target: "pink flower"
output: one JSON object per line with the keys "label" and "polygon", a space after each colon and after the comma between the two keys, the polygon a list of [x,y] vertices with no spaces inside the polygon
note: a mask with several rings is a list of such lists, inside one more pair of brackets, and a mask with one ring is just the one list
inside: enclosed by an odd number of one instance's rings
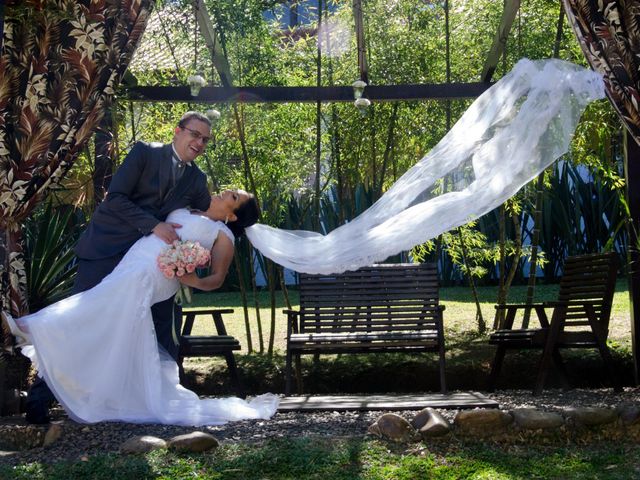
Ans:
{"label": "pink flower", "polygon": [[180,241],[176,240],[162,252],[157,256],[157,263],[158,267],[166,278],[172,278],[181,276],[188,272],[191,273],[195,271],[197,267],[206,265],[210,260],[210,255],[209,251],[200,245],[199,242],[188,241]]}

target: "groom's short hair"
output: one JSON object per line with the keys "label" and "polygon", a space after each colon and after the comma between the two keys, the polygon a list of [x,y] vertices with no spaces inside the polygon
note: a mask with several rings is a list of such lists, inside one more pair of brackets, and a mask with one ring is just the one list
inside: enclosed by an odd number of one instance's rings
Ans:
{"label": "groom's short hair", "polygon": [[184,128],[189,121],[194,120],[200,121],[207,124],[211,129],[212,124],[210,119],[205,115],[199,112],[195,111],[188,111],[182,116],[178,123],[178,127]]}

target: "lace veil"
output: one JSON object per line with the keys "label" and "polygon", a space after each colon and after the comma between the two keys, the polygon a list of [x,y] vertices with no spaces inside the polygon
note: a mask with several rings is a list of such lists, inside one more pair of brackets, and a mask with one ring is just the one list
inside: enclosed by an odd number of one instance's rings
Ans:
{"label": "lace veil", "polygon": [[604,97],[604,84],[599,74],[570,63],[559,60],[532,60],[521,59],[511,71],[477,99],[447,134],[429,153],[410,169],[372,206],[352,221],[324,235],[315,232],[284,230],[258,224],[247,229],[248,238],[261,253],[283,266],[299,272],[328,274],[351,270],[380,261],[479,217],[503,203],[566,151],[581,114],[589,102]]}

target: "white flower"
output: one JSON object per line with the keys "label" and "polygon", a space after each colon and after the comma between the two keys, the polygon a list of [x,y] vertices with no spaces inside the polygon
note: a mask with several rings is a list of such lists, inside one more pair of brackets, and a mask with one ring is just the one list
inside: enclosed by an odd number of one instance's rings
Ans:
{"label": "white flower", "polygon": [[200,75],[192,75],[188,77],[188,82],[190,86],[192,96],[198,96],[200,89],[206,85],[205,79]]}
{"label": "white flower", "polygon": [[214,109],[207,109],[205,113],[206,117],[212,122],[214,122],[218,120],[221,116],[221,114],[218,110]]}
{"label": "white flower", "polygon": [[204,78],[200,75],[192,75],[188,77],[188,83],[191,85],[198,85],[201,87],[205,86],[206,82]]}

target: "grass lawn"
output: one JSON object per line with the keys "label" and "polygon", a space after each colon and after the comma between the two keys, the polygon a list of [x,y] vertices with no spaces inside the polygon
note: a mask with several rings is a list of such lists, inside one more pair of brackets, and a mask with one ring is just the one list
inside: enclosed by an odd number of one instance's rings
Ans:
{"label": "grass lawn", "polygon": [[[364,435],[350,438],[275,438],[259,443],[225,443],[215,452],[189,455],[163,451],[142,455],[121,456],[110,454],[91,456],[88,461],[60,462],[52,465],[36,464],[0,467],[0,479],[97,479],[295,479],[349,480],[480,479],[640,479],[640,445],[617,442],[558,446],[504,445],[493,443],[466,443],[455,439],[396,446]],[[315,363],[310,356],[302,361],[306,391],[317,393],[330,392],[364,392],[368,385],[377,385],[380,391],[401,392],[406,388],[426,391],[438,389],[436,361],[430,354],[412,355],[391,354],[387,355],[359,355],[323,356]],[[445,307],[445,329],[447,340],[447,378],[450,389],[483,390],[493,351],[485,335],[478,335],[474,302],[467,287],[441,288],[441,299]],[[241,340],[243,350],[237,357],[246,393],[282,392],[286,320],[281,311],[285,306],[282,294],[278,291],[274,322],[275,355],[247,354],[248,341],[239,293],[196,294],[192,306],[234,308],[236,313],[225,318],[228,332]],[[217,359],[186,359],[187,385],[202,394],[225,394],[231,391],[224,361]],[[630,348],[629,303],[626,283],[621,281],[615,294],[610,337],[616,360],[627,367]],[[517,353],[506,360],[502,388],[530,388],[530,373],[539,353]],[[583,351],[567,360],[572,383],[580,383],[583,378],[592,381],[602,369],[598,354]],[[260,292],[259,299],[264,348],[272,331],[268,292]],[[486,324],[492,326],[496,287],[480,287],[479,292]],[[206,334],[213,331],[212,319],[199,315],[194,334]],[[555,299],[557,285],[537,287],[536,300]],[[252,307],[249,318],[254,351],[259,349],[257,320]],[[523,301],[526,287],[513,287],[509,301]],[[290,290],[291,302],[296,305],[298,292]]]}
{"label": "grass lawn", "polygon": [[[351,393],[439,391],[436,354],[378,354],[374,355],[323,355],[315,362],[312,356],[302,356],[303,376],[306,392],[323,393]],[[286,316],[281,312],[286,307],[282,292],[277,292],[273,323],[274,356],[258,354],[267,351],[272,328],[271,312],[268,292],[259,292],[258,299],[263,342],[261,349],[256,310],[253,305],[248,311],[253,355],[249,353],[249,342],[239,293],[223,293],[194,294],[192,307],[234,308],[235,312],[225,316],[225,324],[229,333],[240,340],[243,350],[236,355],[247,394],[255,394],[265,391],[284,392],[284,360],[286,328]],[[448,387],[453,390],[486,390],[488,373],[496,349],[487,343],[488,334],[479,335],[474,302],[468,287],[441,288],[441,302],[446,308],[444,315],[446,346]],[[629,300],[626,282],[621,280],[617,286],[610,325],[609,343],[624,383],[631,384],[632,379],[630,326],[629,321]],[[225,362],[219,358],[195,359],[189,358],[184,361],[188,376],[186,385],[202,394],[230,393],[231,389]],[[608,386],[608,380],[599,355],[595,349],[563,351],[571,385],[583,387]],[[511,352],[507,355],[497,388],[531,388],[540,350]],[[498,288],[490,286],[478,288],[484,319],[489,328],[493,325],[494,305]],[[539,285],[536,289],[536,301],[555,300],[558,285]],[[197,316],[194,334],[210,334],[214,329],[210,316]],[[509,302],[525,301],[526,286],[516,286],[511,289]],[[294,309],[298,303],[297,290],[291,289],[288,295]],[[548,386],[559,386],[560,378],[551,373]],[[536,325],[535,317],[532,317],[532,326]]]}
{"label": "grass lawn", "polygon": [[249,480],[254,479],[388,480],[467,479],[627,479],[640,478],[640,471],[637,460],[640,456],[640,445],[614,445],[549,447],[482,445],[466,445],[453,442],[432,446],[417,444],[409,447],[390,444],[367,438],[336,439],[326,438],[297,438],[293,439],[274,439],[261,444],[225,444],[212,453],[180,455],[160,450],[146,455],[126,456],[104,455],[90,458],[87,462],[59,463],[52,466],[37,464],[20,466],[13,469],[0,466],[0,478],[35,480],[102,479],[106,480],[183,479]]}
{"label": "grass lawn", "polygon": [[[448,340],[455,341],[457,336],[477,332],[476,309],[470,288],[465,287],[447,287],[440,290],[441,302],[446,308],[444,315],[445,334]],[[245,352],[249,351],[244,317],[240,295],[235,292],[214,293],[198,293],[193,296],[193,302],[186,307],[211,307],[236,309],[233,314],[225,316],[225,324],[229,333],[239,339]],[[609,340],[614,343],[626,346],[631,344],[630,330],[629,297],[626,280],[618,280],[612,311]],[[276,294],[277,305],[274,312],[275,316],[274,349],[281,352],[285,352],[286,317],[281,311],[287,307],[282,294],[279,290]],[[497,286],[478,287],[478,291],[483,316],[488,327],[492,326],[495,311],[494,307],[497,294]],[[265,350],[271,333],[272,317],[268,292],[262,291],[257,295]],[[254,300],[250,299],[249,320],[254,351],[259,351],[258,320]],[[534,301],[556,300],[558,285],[537,285]],[[204,334],[215,331],[210,317],[198,316],[194,328],[194,334]],[[514,303],[524,301],[526,297],[526,286],[513,286],[510,292],[509,301]],[[294,308],[298,305],[298,295],[296,289],[289,289],[290,302]]]}

